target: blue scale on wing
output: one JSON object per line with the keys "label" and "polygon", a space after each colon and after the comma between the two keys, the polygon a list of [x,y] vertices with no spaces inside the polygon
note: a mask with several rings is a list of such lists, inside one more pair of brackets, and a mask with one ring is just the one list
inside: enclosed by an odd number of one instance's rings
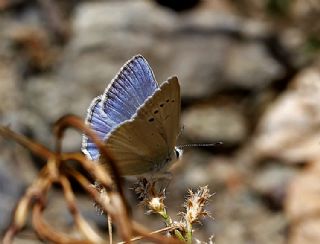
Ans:
{"label": "blue scale on wing", "polygon": [[[95,98],[91,104],[91,105],[88,110],[88,115],[86,121],[86,122],[96,133],[101,140],[105,139],[105,132],[110,130],[116,125],[114,121],[110,120],[110,118],[106,115],[102,109],[102,100],[100,95],[99,97]],[[83,137],[83,141],[82,150],[90,159],[95,160],[99,157],[99,152],[95,144],[85,135]]]}
{"label": "blue scale on wing", "polygon": [[[127,62],[121,69],[118,75],[113,80],[106,90],[104,95],[94,100],[88,110],[88,114],[86,120],[87,124],[95,131],[102,140],[106,140],[110,132],[123,122],[130,119],[135,114],[137,110],[145,101],[149,97],[158,89],[158,85],[155,79],[152,71],[148,63],[141,55],[137,55]],[[94,143],[84,135],[83,139],[82,150],[88,157],[94,160],[99,159],[99,152]]]}
{"label": "blue scale on wing", "polygon": [[[128,70],[135,78],[134,85],[135,91],[136,89],[139,94],[140,101],[140,105],[145,102],[146,98],[153,94],[158,87],[158,85],[155,81],[154,76],[149,66],[147,68],[146,65],[145,66],[146,62],[144,59],[137,59],[137,62],[133,64],[134,63],[130,63],[128,66]],[[146,84],[151,84],[151,87],[150,85]]]}

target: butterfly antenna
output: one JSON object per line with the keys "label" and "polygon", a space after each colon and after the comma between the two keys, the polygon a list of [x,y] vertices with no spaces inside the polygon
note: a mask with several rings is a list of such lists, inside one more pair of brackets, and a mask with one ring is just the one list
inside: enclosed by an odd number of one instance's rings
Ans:
{"label": "butterfly antenna", "polygon": [[188,147],[211,147],[218,146],[223,144],[223,142],[217,142],[213,143],[207,143],[191,144],[179,145],[178,148],[183,149],[181,148]]}

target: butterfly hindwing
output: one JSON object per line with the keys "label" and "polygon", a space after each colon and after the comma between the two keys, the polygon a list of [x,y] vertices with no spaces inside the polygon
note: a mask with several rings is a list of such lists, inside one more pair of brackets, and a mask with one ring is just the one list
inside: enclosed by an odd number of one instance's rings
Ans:
{"label": "butterfly hindwing", "polygon": [[[117,125],[111,120],[108,117],[102,109],[102,101],[101,96],[97,96],[92,102],[89,108],[88,107],[88,112],[86,120],[86,124],[90,126],[95,132],[102,141],[105,138],[106,132],[110,131],[113,126]],[[99,158],[99,151],[95,144],[85,135],[83,135],[82,146],[82,150],[84,154],[92,160],[95,160]]]}
{"label": "butterfly hindwing", "polygon": [[136,175],[158,170],[163,167],[166,162],[170,161],[170,157],[176,144],[176,138],[179,131],[180,111],[180,88],[177,78],[174,77],[163,83],[160,87],[138,110],[136,114],[133,118],[120,124],[117,128],[113,130],[105,141],[107,149],[116,162],[122,174],[127,175]]}

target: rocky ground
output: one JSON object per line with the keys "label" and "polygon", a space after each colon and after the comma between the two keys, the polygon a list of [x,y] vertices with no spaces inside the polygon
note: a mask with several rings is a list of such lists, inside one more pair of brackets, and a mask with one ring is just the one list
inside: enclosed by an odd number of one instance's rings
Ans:
{"label": "rocky ground", "polygon": [[[213,234],[217,243],[274,243],[307,244],[320,242],[319,196],[320,180],[319,160],[320,156],[320,64],[319,60],[320,40],[320,25],[318,20],[320,5],[317,1],[296,1],[253,0],[227,1],[204,0],[190,5],[187,11],[178,0],[174,10],[159,4],[167,1],[130,0],[114,1],[48,1],[0,0],[0,123],[49,147],[53,148],[52,124],[63,115],[71,113],[84,117],[91,100],[102,92],[125,61],[139,53],[147,58],[159,82],[172,75],[178,75],[182,92],[182,122],[184,129],[179,143],[211,143],[222,141],[223,145],[210,148],[195,147],[186,149],[182,160],[173,170],[174,177],[169,187],[166,203],[172,215],[180,211],[187,189],[194,189],[201,185],[208,185],[215,194],[208,208],[214,219],[207,219],[196,228],[195,237],[205,242]],[[38,172],[41,162],[13,142],[0,138],[0,230],[4,230],[9,223],[12,206]],[[58,189],[52,193],[51,209],[47,214],[54,225],[64,229],[70,228],[73,219],[66,217]],[[89,199],[79,192],[79,201],[84,213],[98,228],[105,229],[105,220],[96,214]],[[64,142],[64,151],[79,151],[82,136],[70,130],[66,135]],[[141,208],[135,212],[135,218],[144,222],[153,230],[162,226],[160,219],[144,215]],[[26,242],[23,236],[16,241]],[[133,199],[131,205],[135,208],[136,203]]]}

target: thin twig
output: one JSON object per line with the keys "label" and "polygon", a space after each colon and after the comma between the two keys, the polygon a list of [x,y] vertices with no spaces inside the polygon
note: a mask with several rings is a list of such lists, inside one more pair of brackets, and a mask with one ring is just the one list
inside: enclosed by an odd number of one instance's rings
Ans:
{"label": "thin twig", "polygon": [[[164,232],[171,231],[175,228],[173,227],[164,227],[166,228],[162,228],[162,229],[151,232],[150,231],[151,236],[152,234],[156,234]],[[132,242],[140,240],[146,238],[143,236],[137,236],[133,238],[130,241]],[[119,242],[116,244],[124,244],[127,242]]]}
{"label": "thin twig", "polygon": [[34,142],[26,137],[18,134],[9,129],[8,127],[0,126],[0,135],[1,135],[6,138],[14,140],[18,143],[27,148],[32,152],[38,156],[46,160],[50,157],[54,156],[54,153],[42,145]]}
{"label": "thin twig", "polygon": [[67,173],[75,178],[78,182],[85,190],[90,195],[103,211],[105,213],[109,214],[110,216],[117,225],[123,239],[129,241],[131,237],[131,221],[126,213],[125,207],[120,197],[118,197],[118,193],[112,192],[108,192],[108,196],[111,200],[106,201],[100,197],[100,193],[94,188],[90,186],[90,182],[83,176],[78,172],[70,168]]}
{"label": "thin twig", "polygon": [[112,227],[112,220],[109,214],[108,213],[107,220],[108,229],[109,239],[109,243],[112,244],[113,242]]}
{"label": "thin twig", "polygon": [[167,237],[160,235],[157,233],[151,233],[150,231],[140,224],[134,221],[132,223],[133,232],[139,236],[143,236],[145,240],[146,239],[152,241],[156,243],[176,244],[181,244],[184,243],[179,240],[171,237]]}
{"label": "thin twig", "polygon": [[91,227],[88,223],[82,216],[78,209],[72,189],[69,181],[66,177],[61,175],[59,179],[59,181],[63,188],[64,197],[65,199],[70,212],[72,215],[79,230],[83,233],[85,237],[95,243],[101,243],[103,240]]}
{"label": "thin twig", "polygon": [[29,208],[31,204],[33,199],[37,199],[41,198],[41,193],[47,189],[50,185],[50,178],[46,176],[48,176],[48,171],[44,169],[39,173],[44,177],[38,179],[35,181],[33,183],[26,191],[24,195],[20,200],[17,205],[14,211],[13,216],[12,222],[9,227],[5,234],[3,239],[3,243],[11,243],[14,237],[25,225],[27,217],[28,209]]}
{"label": "thin twig", "polygon": [[[72,127],[79,130],[87,135],[95,144],[98,148],[101,154],[107,159],[111,169],[114,180],[115,185],[117,188],[122,199],[126,206],[127,207],[129,206],[128,205],[124,195],[124,192],[122,186],[122,180],[120,176],[120,173],[114,161],[110,155],[109,154],[104,144],[103,143],[93,130],[92,130],[86,125],[84,123],[81,118],[78,117],[73,115],[66,115],[61,118],[55,123],[54,128],[54,133],[58,139],[62,137],[64,133],[64,132],[68,127]],[[110,188],[108,187],[110,186],[106,185],[106,189]],[[103,182],[99,183],[103,184]]]}
{"label": "thin twig", "polygon": [[74,238],[71,238],[63,233],[55,231],[49,226],[43,218],[42,214],[44,207],[40,202],[38,202],[34,205],[33,209],[32,220],[35,229],[40,237],[44,239],[49,240],[55,243],[72,244],[72,243],[77,244],[90,244],[94,243],[89,240],[78,240]]}
{"label": "thin twig", "polygon": [[[36,232],[41,238],[57,243],[91,243],[102,242],[102,238],[96,233],[91,228],[81,215],[76,205],[76,200],[69,181],[66,175],[70,175],[77,180],[80,184],[87,192],[100,206],[103,211],[110,216],[116,225],[123,240],[127,243],[143,238],[158,243],[171,243],[175,244],[181,242],[173,238],[164,237],[158,233],[167,230],[167,228],[150,233],[146,228],[130,219],[127,209],[127,203],[124,197],[119,172],[114,162],[110,158],[110,164],[117,188],[120,192],[114,192],[113,182],[110,175],[101,164],[95,164],[79,153],[61,153],[61,144],[64,131],[67,127],[73,127],[85,133],[90,137],[100,150],[102,155],[108,159],[108,153],[103,144],[95,134],[78,118],[74,116],[65,116],[56,123],[55,130],[57,141],[57,153],[52,152],[41,145],[36,143],[21,135],[17,134],[5,127],[0,127],[0,134],[8,138],[15,140],[22,145],[28,148],[34,153],[47,160],[47,163],[40,172],[37,178],[27,190],[19,202],[14,212],[13,222],[4,237],[3,243],[7,244],[11,243],[14,237],[21,229],[25,224],[28,212],[28,208],[33,204],[32,213],[32,218],[33,226]],[[84,240],[75,239],[63,233],[54,230],[43,218],[43,213],[47,196],[49,190],[55,182],[62,184],[65,200],[79,230],[88,238]],[[106,189],[107,198],[102,197],[99,193],[84,176],[65,163],[70,160],[73,160],[81,164]],[[133,233],[141,237],[131,239]]]}

